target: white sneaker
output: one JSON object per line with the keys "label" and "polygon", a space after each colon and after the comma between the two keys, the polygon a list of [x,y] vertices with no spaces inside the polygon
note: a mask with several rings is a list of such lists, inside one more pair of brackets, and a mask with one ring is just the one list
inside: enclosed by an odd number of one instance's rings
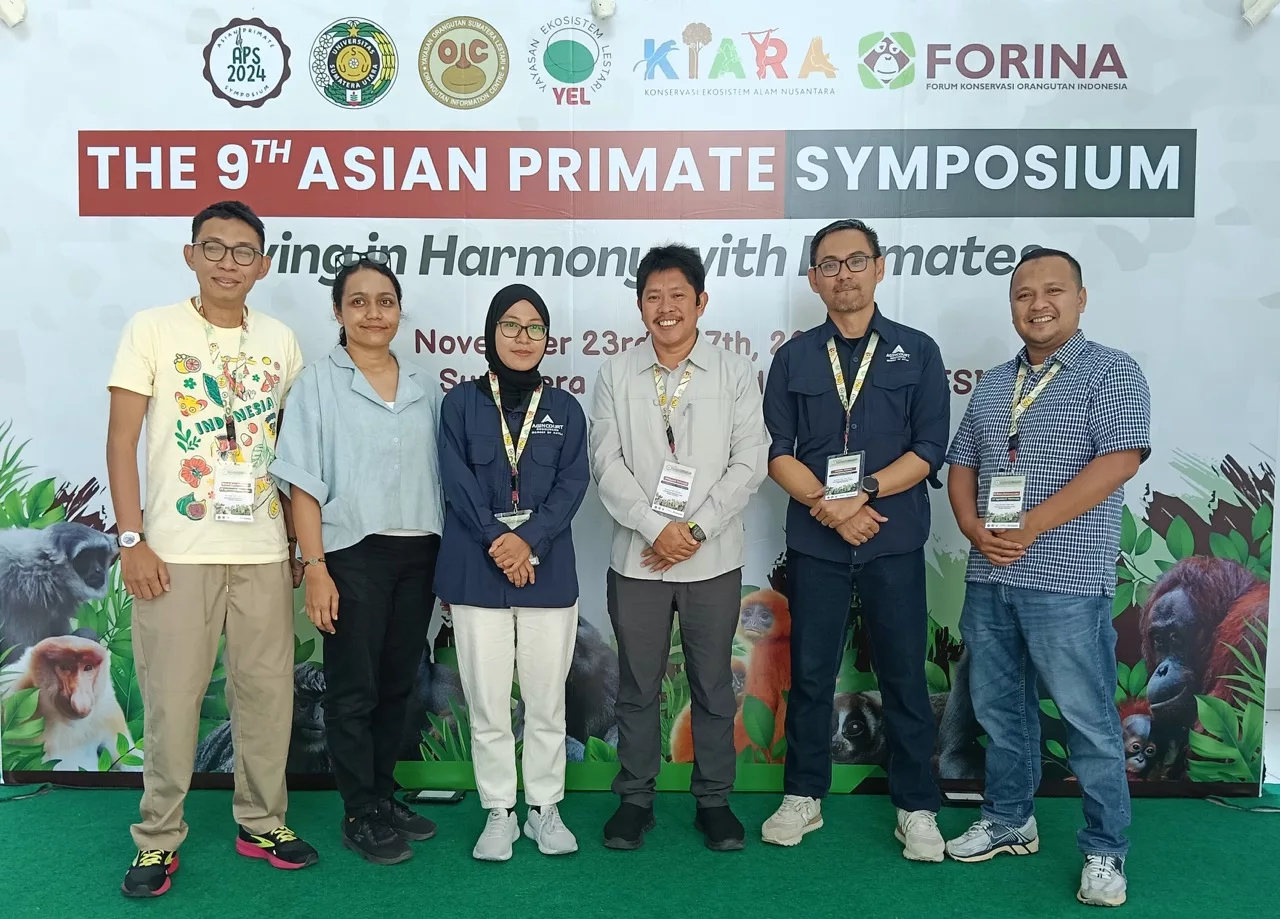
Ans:
{"label": "white sneaker", "polygon": [[478,860],[489,861],[505,861],[511,858],[513,845],[520,835],[518,819],[514,813],[509,813],[505,808],[491,809],[485,828],[473,849],[473,857]]}
{"label": "white sneaker", "polygon": [[524,829],[524,835],[536,842],[540,851],[545,855],[553,856],[576,852],[578,848],[577,840],[561,819],[556,805],[547,805],[540,810],[531,807],[528,812],[527,819]]}
{"label": "white sneaker", "polygon": [[823,826],[820,801],[814,798],[790,795],[786,795],[780,807],[762,826],[762,840],[766,843],[785,846],[793,846],[800,843],[804,835]]}
{"label": "white sneaker", "polygon": [[1087,855],[1081,877],[1081,882],[1077,897],[1080,902],[1087,905],[1115,907],[1124,904],[1127,898],[1127,881],[1124,871],[1124,857],[1109,855]]}
{"label": "white sneaker", "polygon": [[931,862],[940,862],[944,860],[945,844],[936,823],[936,814],[928,811],[918,811],[910,812],[897,808],[897,826],[895,830],[895,837],[904,844],[904,857],[911,860]]}

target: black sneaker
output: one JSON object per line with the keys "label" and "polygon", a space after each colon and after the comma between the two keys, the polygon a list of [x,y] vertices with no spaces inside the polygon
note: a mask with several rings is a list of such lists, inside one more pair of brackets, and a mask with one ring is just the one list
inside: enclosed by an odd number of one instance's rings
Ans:
{"label": "black sneaker", "polygon": [[137,898],[156,897],[168,892],[171,885],[170,876],[177,871],[179,864],[178,854],[174,851],[152,849],[140,851],[133,861],[125,876],[121,889],[124,896]]}
{"label": "black sneaker", "polygon": [[403,837],[380,819],[376,814],[344,817],[342,823],[342,838],[344,847],[356,853],[366,860],[376,864],[387,865],[397,864],[412,858],[413,852]]}
{"label": "black sneaker", "polygon": [[727,804],[718,807],[698,808],[693,826],[704,834],[706,846],[714,851],[731,851],[743,849],[745,844],[745,831],[743,826]]}
{"label": "black sneaker", "polygon": [[604,827],[604,846],[613,849],[627,850],[638,849],[643,843],[644,834],[656,826],[653,807],[646,807],[624,802],[620,806]]}
{"label": "black sneaker", "polygon": [[377,812],[379,819],[406,840],[419,841],[430,839],[436,834],[437,828],[433,822],[417,813],[395,798],[391,798],[379,805]]}
{"label": "black sneaker", "polygon": [[243,856],[265,860],[273,867],[284,870],[296,870],[315,864],[318,860],[318,854],[312,846],[299,838],[286,826],[281,826],[265,834],[252,834],[240,826],[236,844],[236,851]]}

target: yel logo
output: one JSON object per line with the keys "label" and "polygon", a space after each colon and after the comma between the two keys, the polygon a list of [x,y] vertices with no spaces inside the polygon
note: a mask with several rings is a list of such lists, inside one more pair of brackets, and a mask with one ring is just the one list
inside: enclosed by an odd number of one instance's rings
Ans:
{"label": "yel logo", "polygon": [[398,54],[388,34],[377,24],[368,20],[348,19],[334,22],[318,35],[311,49],[311,72],[316,87],[330,102],[341,107],[360,108],[371,106],[383,98],[393,85],[398,72]]}
{"label": "yel logo", "polygon": [[528,52],[528,65],[536,87],[545,92],[549,86],[557,105],[591,105],[591,96],[604,85],[610,75],[612,58],[609,46],[603,42],[604,32],[587,17],[573,16],[554,19],[540,27],[541,38],[531,39]]}
{"label": "yel logo", "polygon": [[499,33],[489,23],[470,17],[456,17],[440,23],[428,33],[421,46],[419,56],[419,73],[425,88],[438,101],[452,108],[461,109],[477,108],[492,100],[504,86],[509,72],[509,57],[506,45]]}
{"label": "yel logo", "polygon": [[862,84],[869,89],[899,89],[912,83],[915,77],[915,48],[910,35],[904,32],[883,33],[879,32],[864,36],[859,42],[858,51],[860,59],[858,69]]}
{"label": "yel logo", "polygon": [[204,48],[204,77],[217,97],[236,107],[260,107],[268,100],[279,95],[283,85],[290,75],[290,50],[285,44],[279,31],[254,18],[249,20],[235,19],[212,33],[209,43]]}

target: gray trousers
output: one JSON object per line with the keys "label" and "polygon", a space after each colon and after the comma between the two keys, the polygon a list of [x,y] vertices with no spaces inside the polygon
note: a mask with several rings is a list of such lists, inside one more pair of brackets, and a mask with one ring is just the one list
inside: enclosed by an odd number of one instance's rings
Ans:
{"label": "gray trousers", "polygon": [[620,770],[611,787],[623,802],[652,807],[662,758],[660,693],[668,665],[673,614],[678,610],[685,665],[690,687],[695,759],[690,788],[700,807],[725,806],[736,776],[734,725],[736,707],[731,668],[732,643],[738,624],[741,589],[741,569],[699,582],[674,582],[626,578],[609,569],[607,580],[608,610],[618,645],[620,675],[616,706]]}

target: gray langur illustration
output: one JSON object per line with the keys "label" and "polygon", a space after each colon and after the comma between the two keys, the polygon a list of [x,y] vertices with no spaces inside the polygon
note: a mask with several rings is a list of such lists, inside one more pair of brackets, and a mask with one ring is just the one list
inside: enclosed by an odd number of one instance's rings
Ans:
{"label": "gray langur illustration", "polygon": [[0,530],[0,656],[9,648],[16,648],[11,658],[46,638],[67,634],[70,630],[70,619],[82,603],[103,598],[107,592],[111,567],[120,552],[113,538],[82,524],[61,522],[44,529],[12,528]]}
{"label": "gray langur illustration", "polygon": [[970,693],[970,651],[966,648],[953,666],[951,691],[946,694],[945,707],[938,724],[936,757],[938,776],[943,779],[966,780],[980,780],[984,778],[985,751],[978,740],[984,733],[976,717]]}

